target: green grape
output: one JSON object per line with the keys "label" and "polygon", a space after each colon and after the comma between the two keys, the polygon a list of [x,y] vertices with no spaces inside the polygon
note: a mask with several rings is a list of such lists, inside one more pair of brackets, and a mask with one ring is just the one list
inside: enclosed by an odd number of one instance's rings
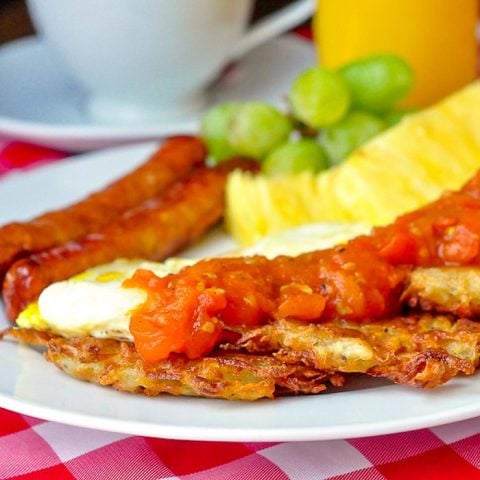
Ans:
{"label": "green grape", "polygon": [[371,138],[385,129],[387,125],[381,119],[369,113],[360,111],[353,111],[338,123],[324,130],[320,135],[319,141],[327,155],[331,165],[337,165],[351,153]]}
{"label": "green grape", "polygon": [[272,175],[292,173],[298,173],[305,170],[309,170],[315,172],[328,168],[328,162],[325,154],[322,148],[315,139],[303,138],[296,141],[293,141],[282,144],[270,153],[262,164],[262,171],[268,175]]}
{"label": "green grape", "polygon": [[351,92],[352,104],[354,108],[361,109],[376,113],[381,113],[392,109],[393,105],[406,96],[413,86],[413,73],[411,67],[400,57],[390,54],[379,54],[354,61],[340,68],[339,72],[346,81]]}
{"label": "green grape", "polygon": [[394,126],[402,121],[406,117],[418,111],[418,109],[411,108],[413,109],[396,110],[392,110],[382,115],[382,118],[388,127]]}
{"label": "green grape", "polygon": [[342,77],[336,73],[317,66],[306,70],[296,78],[290,90],[289,98],[294,115],[300,120],[308,126],[316,129],[326,127],[340,120],[348,110],[350,103],[350,95],[346,83]]}
{"label": "green grape", "polygon": [[200,135],[206,143],[210,156],[216,163],[231,157],[237,153],[230,144],[228,138],[228,134],[232,117],[239,109],[241,105],[238,103],[228,103],[220,104],[210,109],[203,118],[200,125]]}
{"label": "green grape", "polygon": [[231,122],[228,136],[230,144],[239,154],[251,157],[260,160],[264,158],[267,154],[280,144],[287,140],[292,130],[292,124],[288,117],[272,106],[262,102],[251,102],[243,104],[233,116]]}

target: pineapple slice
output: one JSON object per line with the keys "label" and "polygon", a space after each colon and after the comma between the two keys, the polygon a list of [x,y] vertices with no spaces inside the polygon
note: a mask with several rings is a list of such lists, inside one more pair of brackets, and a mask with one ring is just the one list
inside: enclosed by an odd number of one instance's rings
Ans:
{"label": "pineapple slice", "polygon": [[459,189],[480,167],[480,81],[474,83],[437,104],[405,119],[402,123],[377,136],[355,152],[339,166],[316,175],[308,172],[295,176],[273,177],[236,172],[230,176],[227,185],[227,200],[226,217],[227,227],[238,242],[243,245],[250,245],[263,237],[301,224],[323,221],[358,221],[374,225],[382,225],[390,222],[397,216],[435,199],[445,190]]}

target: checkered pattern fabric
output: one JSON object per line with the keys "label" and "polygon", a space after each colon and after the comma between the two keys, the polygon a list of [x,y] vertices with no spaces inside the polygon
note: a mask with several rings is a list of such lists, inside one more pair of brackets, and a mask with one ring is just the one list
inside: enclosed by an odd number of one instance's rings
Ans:
{"label": "checkered pattern fabric", "polygon": [[[298,480],[480,480],[480,418],[443,426],[406,433],[349,440],[288,443],[236,443],[200,442],[157,439],[84,429],[41,420],[0,409],[0,479],[45,480],[81,479],[86,480],[225,480],[229,479]],[[34,168],[65,157],[65,153],[42,147],[16,142],[0,146],[0,176],[16,169]]]}
{"label": "checkered pattern fabric", "polygon": [[230,443],[166,440],[132,436],[84,429],[36,419],[0,409],[0,479],[51,480],[75,479],[88,480],[224,480],[229,479],[300,480],[480,480],[480,418],[449,425],[407,433],[350,440],[286,443]]}

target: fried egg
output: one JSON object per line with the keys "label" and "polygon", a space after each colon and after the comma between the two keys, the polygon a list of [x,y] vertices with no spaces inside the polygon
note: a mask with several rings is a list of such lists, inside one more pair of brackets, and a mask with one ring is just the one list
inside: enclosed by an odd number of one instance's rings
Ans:
{"label": "fried egg", "polygon": [[[171,258],[163,262],[154,262],[120,259],[110,263],[92,268],[67,280],[52,284],[42,292],[37,302],[31,304],[16,318],[19,327],[49,331],[66,337],[85,336],[123,340],[132,340],[129,325],[131,312],[146,300],[146,292],[140,289],[122,287],[122,283],[139,268],[150,270],[158,276],[163,276],[176,272],[197,261],[193,259]],[[233,252],[230,256],[242,255],[246,256],[263,255],[272,258],[279,255],[296,255],[309,251],[328,248],[343,243],[359,235],[368,233],[370,228],[364,224],[338,223],[322,223],[307,225],[268,237],[255,246]]]}

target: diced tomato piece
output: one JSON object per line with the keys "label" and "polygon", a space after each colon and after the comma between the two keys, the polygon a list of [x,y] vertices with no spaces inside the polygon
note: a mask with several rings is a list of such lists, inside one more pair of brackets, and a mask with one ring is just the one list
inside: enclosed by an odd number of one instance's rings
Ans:
{"label": "diced tomato piece", "polygon": [[409,231],[402,228],[393,229],[392,227],[391,234],[384,244],[379,248],[379,255],[393,265],[406,264],[415,264],[417,259],[418,247],[415,237],[408,232]]}
{"label": "diced tomato piece", "polygon": [[479,235],[473,232],[465,226],[461,224],[451,228],[447,235],[444,238],[439,247],[439,255],[446,263],[463,265],[471,262],[479,254],[480,244],[480,240]]}
{"label": "diced tomato piece", "polygon": [[285,318],[293,318],[301,320],[315,320],[320,318],[325,308],[326,303],[326,299],[323,295],[315,293],[307,294],[309,293],[298,293],[290,296],[287,296],[279,306],[277,311],[279,316]]}

